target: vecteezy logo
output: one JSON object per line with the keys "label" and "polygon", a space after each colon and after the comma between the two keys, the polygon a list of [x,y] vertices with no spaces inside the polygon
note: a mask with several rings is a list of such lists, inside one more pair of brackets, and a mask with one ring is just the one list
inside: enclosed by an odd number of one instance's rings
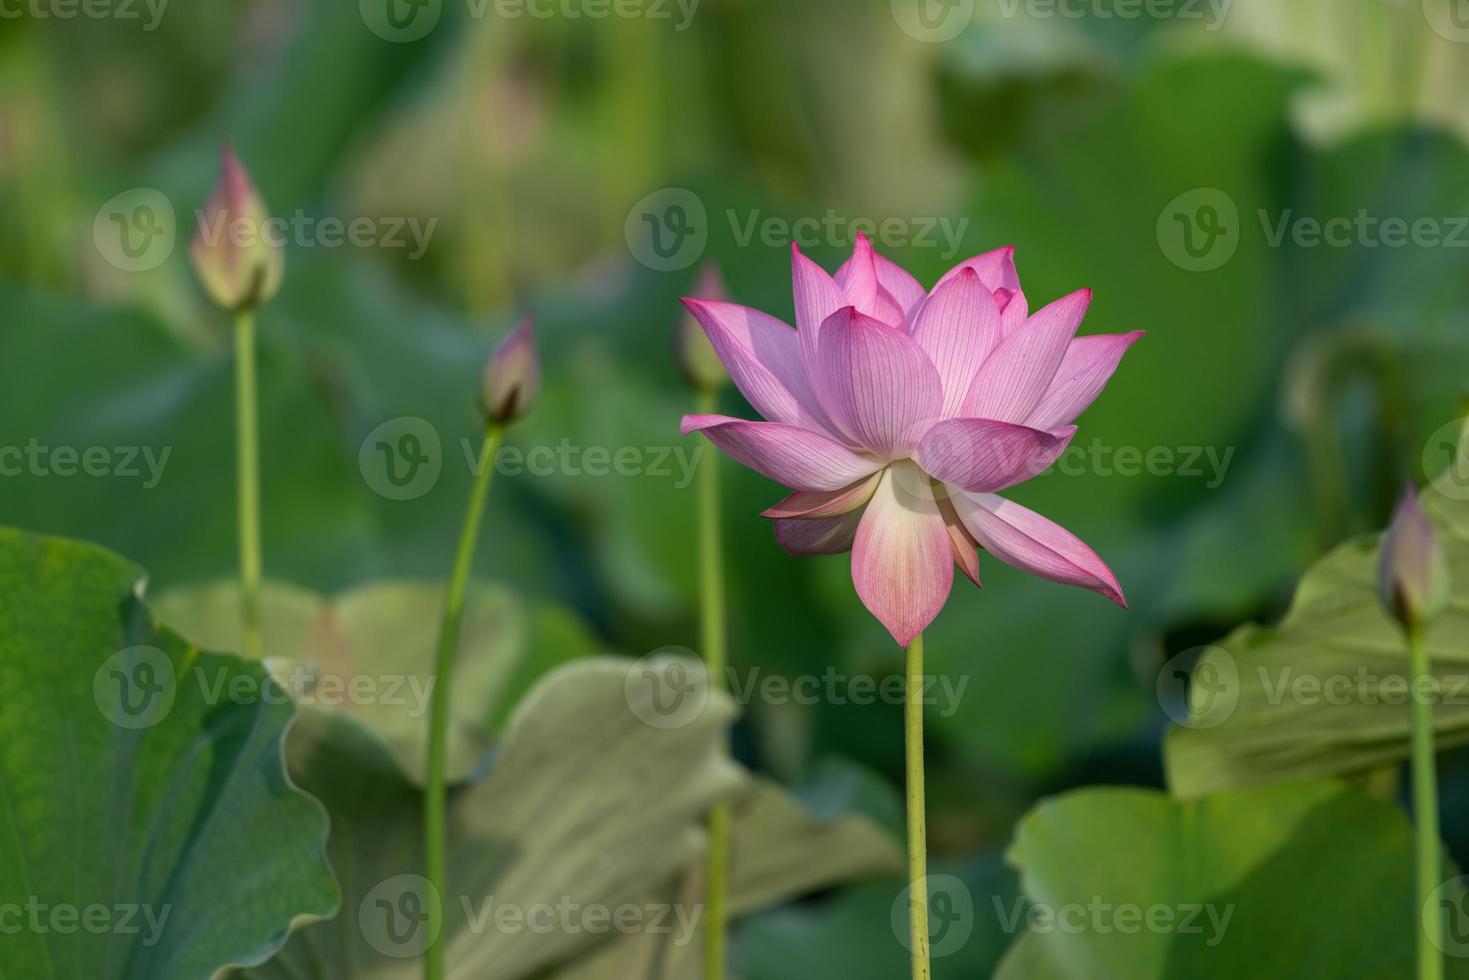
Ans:
{"label": "vecteezy logo", "polygon": [[1425,19],[1433,31],[1446,40],[1458,43],[1469,43],[1469,0],[1422,0],[1422,8]]}
{"label": "vecteezy logo", "polygon": [[624,690],[626,702],[637,717],[650,727],[665,730],[681,728],[697,719],[706,705],[709,694],[708,674],[704,664],[691,650],[681,647],[664,647],[629,664],[625,677]]}
{"label": "vecteezy logo", "polygon": [[1461,418],[1452,421],[1438,428],[1424,445],[1422,459],[1423,471],[1430,479],[1435,490],[1447,497],[1458,500],[1469,500],[1469,419]]}
{"label": "vecteezy logo", "polygon": [[430,921],[430,900],[438,901],[438,893],[426,878],[415,874],[401,874],[377,884],[363,899],[358,908],[359,927],[368,943],[381,954],[395,958],[419,957],[437,939],[438,931]]}
{"label": "vecteezy logo", "polygon": [[632,256],[647,268],[662,272],[675,271],[687,268],[699,260],[707,244],[709,232],[707,212],[701,199],[691,191],[683,188],[664,188],[642,198],[629,212],[625,225],[625,238]]}
{"label": "vecteezy logo", "polygon": [[931,43],[941,43],[957,37],[972,22],[975,6],[974,0],[891,0],[892,15],[901,29],[915,40]]}
{"label": "vecteezy logo", "polygon": [[1420,911],[1422,926],[1438,948],[1449,957],[1469,957],[1469,876],[1460,876],[1443,883],[1430,894]]}
{"label": "vecteezy logo", "polygon": [[373,429],[364,440],[359,451],[359,468],[367,485],[383,497],[393,500],[414,499],[428,493],[436,484],[442,471],[442,451],[438,433],[429,421],[417,417],[400,417],[388,421]]}
{"label": "vecteezy logo", "polygon": [[[962,880],[952,875],[930,875],[924,881],[928,898],[928,918],[930,953],[934,959],[958,952],[968,941],[972,933],[975,919],[972,893]],[[903,947],[911,952],[910,905],[913,889],[911,885],[902,890],[890,907],[890,925]]]}
{"label": "vecteezy logo", "polygon": [[176,220],[172,203],[159,191],[152,188],[135,188],[116,195],[103,204],[95,215],[92,229],[94,244],[102,258],[116,268],[126,272],[142,272],[157,268],[171,256],[176,240]]}
{"label": "vecteezy logo", "polygon": [[390,42],[406,43],[422,39],[438,25],[442,12],[442,0],[359,0],[359,11],[366,26],[379,37]]}
{"label": "vecteezy logo", "polygon": [[1228,651],[1220,647],[1205,646],[1192,648],[1170,658],[1159,673],[1156,682],[1156,693],[1160,705],[1171,720],[1182,726],[1197,729],[1208,729],[1223,723],[1233,714],[1240,696],[1240,678],[1236,661]]}
{"label": "vecteezy logo", "polygon": [[1223,266],[1234,255],[1240,240],[1240,225],[1237,207],[1229,195],[1217,188],[1197,188],[1176,197],[1165,206],[1157,219],[1156,238],[1163,253],[1174,264],[1188,271],[1209,271]]}
{"label": "vecteezy logo", "polygon": [[176,681],[172,661],[161,649],[145,645],[126,648],[110,656],[94,674],[93,689],[94,699],[102,715],[119,727],[135,730],[151,727],[164,719],[170,712],[176,696]]}

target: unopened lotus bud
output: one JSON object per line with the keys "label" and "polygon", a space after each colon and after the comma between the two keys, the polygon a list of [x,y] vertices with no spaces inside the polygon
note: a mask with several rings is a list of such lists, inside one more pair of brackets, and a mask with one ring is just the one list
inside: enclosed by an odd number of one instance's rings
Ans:
{"label": "unopened lotus bud", "polygon": [[190,248],[190,256],[203,287],[213,301],[226,310],[235,311],[249,310],[271,298],[278,290],[283,277],[285,245],[271,229],[269,212],[235,153],[227,145],[221,152],[220,175],[211,196],[198,216],[198,224]]}
{"label": "unopened lotus bud", "polygon": [[[692,313],[686,312],[679,321],[675,338],[675,349],[679,368],[690,384],[701,390],[711,391],[720,388],[729,380],[729,376],[702,327]],[[727,301],[727,293],[723,279],[715,265],[708,263],[703,266],[695,284],[695,295],[699,300]]]}
{"label": "unopened lotus bud", "polygon": [[534,342],[532,318],[526,317],[506,338],[490,357],[483,375],[481,389],[482,408],[490,422],[500,425],[509,424],[525,414],[531,408],[540,387],[541,369]]}
{"label": "unopened lotus bud", "polygon": [[1408,629],[1425,625],[1445,609],[1449,601],[1450,587],[1448,566],[1433,526],[1422,509],[1416,491],[1410,485],[1404,491],[1396,505],[1391,523],[1382,541],[1378,567],[1378,587],[1380,599],[1392,615]]}

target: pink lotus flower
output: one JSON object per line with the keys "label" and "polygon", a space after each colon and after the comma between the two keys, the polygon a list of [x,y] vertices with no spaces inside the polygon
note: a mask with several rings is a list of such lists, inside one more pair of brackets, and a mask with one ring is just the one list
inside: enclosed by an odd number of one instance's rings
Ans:
{"label": "pink lotus flower", "polygon": [[1062,454],[1076,430],[1071,421],[1093,402],[1140,331],[1118,335],[1074,336],[1090,301],[1090,290],[1076,291],[1030,314],[1015,270],[1012,247],[991,251],[955,266],[927,293],[909,273],[877,254],[862,236],[834,278],[793,247],[796,329],[762,312],[727,302],[685,298],[741,393],[767,421],[755,422],[718,415],[686,415],[681,432],[701,432],[732,458],[795,491],[764,514],[774,519],[776,539],[793,555],[852,553],[852,576],[859,598],[904,647],[934,620],[951,591],[954,565],[978,585],[978,549],[1045,578],[1090,589],[1126,606],[1117,578],[1089,547],[1061,526],[997,494],[1045,470]]}

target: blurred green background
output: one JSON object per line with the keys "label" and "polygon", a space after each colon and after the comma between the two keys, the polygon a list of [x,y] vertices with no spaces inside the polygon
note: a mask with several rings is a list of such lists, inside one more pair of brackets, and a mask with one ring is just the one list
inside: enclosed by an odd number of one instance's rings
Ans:
{"label": "blurred green background", "polygon": [[[789,241],[835,269],[859,227],[927,284],[964,257],[1011,242],[1032,308],[1085,285],[1096,292],[1083,332],[1149,331],[1080,425],[1086,456],[1015,494],[1086,539],[1118,572],[1131,610],[982,561],[983,592],[961,583],[928,637],[929,670],[967,685],[958,704],[930,713],[930,837],[935,863],[1000,894],[1015,886],[998,860],[1016,819],[1040,796],[1083,783],[1161,785],[1159,676],[1165,664],[1247,620],[1278,616],[1304,566],[1348,535],[1383,526],[1397,486],[1449,461],[1436,434],[1460,415],[1469,384],[1469,15],[1458,0],[1261,0],[1143,5],[1102,0],[705,0],[513,5],[453,0],[401,7],[407,27],[383,19],[380,4],[293,0],[135,4],[98,18],[28,1],[0,18],[0,447],[39,447],[0,476],[0,523],[103,542],[151,570],[153,591],[229,577],[234,571],[233,435],[228,325],[195,287],[184,246],[224,141],[235,144],[274,214],[296,216],[283,293],[260,313],[266,569],[270,578],[329,592],[382,577],[443,577],[471,478],[463,447],[476,442],[475,380],[488,351],[522,312],[535,312],[547,379],[541,400],[509,445],[556,450],[554,466],[503,477],[488,515],[476,573],[573,606],[606,646],[636,655],[670,644],[695,646],[695,498],[683,466],[700,444],[676,433],[693,400],[670,355],[680,304],[704,262],[717,262],[735,299],[790,320]],[[890,638],[856,601],[844,559],[788,559],[758,515],[782,489],[728,465],[724,522],[730,546],[731,658],[742,675],[890,675],[901,668]],[[794,787],[858,778],[888,805],[901,777],[900,706],[753,701],[735,730],[739,758]],[[752,919],[748,975],[794,977],[797,952],[883,975],[902,968],[902,950],[853,946],[886,914],[890,893],[863,889]],[[408,500],[385,495],[372,447],[407,430],[419,418],[437,440],[437,479]],[[1469,855],[1469,764],[1445,757],[1445,830],[1462,863]],[[986,977],[1009,937],[975,938],[943,970]],[[108,475],[65,474],[57,448],[107,448]],[[365,220],[365,244],[332,244],[322,220]],[[587,472],[601,451],[633,450],[624,474]],[[750,413],[731,390],[723,410]]]}

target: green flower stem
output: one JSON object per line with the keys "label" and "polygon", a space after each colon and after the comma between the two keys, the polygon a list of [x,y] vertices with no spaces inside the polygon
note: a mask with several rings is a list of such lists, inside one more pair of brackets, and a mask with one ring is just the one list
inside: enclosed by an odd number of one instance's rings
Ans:
{"label": "green flower stem", "polygon": [[1424,628],[1416,624],[1407,630],[1411,669],[1412,713],[1412,743],[1411,772],[1416,848],[1417,918],[1422,921],[1418,933],[1418,980],[1443,980],[1442,947],[1442,917],[1435,908],[1433,914],[1422,914],[1432,894],[1441,884],[1442,871],[1438,819],[1432,698],[1426,693],[1431,690],[1432,678]]}
{"label": "green flower stem", "polygon": [[238,541],[242,627],[242,652],[247,659],[258,660],[262,658],[261,605],[262,558],[260,521],[258,405],[255,342],[255,324],[253,311],[245,310],[237,313],[235,320],[235,344]]}
{"label": "green flower stem", "polygon": [[492,424],[486,428],[480,471],[476,474],[455,557],[444,608],[436,660],[431,707],[425,807],[425,862],[429,893],[427,897],[428,934],[432,939],[425,952],[425,980],[443,980],[445,972],[443,934],[446,881],[446,769],[451,677],[462,619],[463,605],[485,503],[495,468],[495,461],[504,431],[503,426]]}
{"label": "green flower stem", "polygon": [[[723,549],[720,516],[719,453],[708,452],[701,463],[699,488],[700,608],[701,639],[710,686],[717,690],[724,690],[727,659],[727,639]],[[709,846],[705,905],[705,980],[723,980],[726,953],[728,850],[730,812],[727,804],[719,804],[712,810],[709,821]],[[705,390],[700,393],[697,406],[699,414],[711,414],[717,409],[717,392]]]}
{"label": "green flower stem", "polygon": [[926,876],[926,831],[923,741],[923,636],[920,632],[908,646],[906,654],[905,719],[905,742],[907,766],[907,802],[909,882],[910,940],[913,980],[931,980],[928,923],[928,898]]}

